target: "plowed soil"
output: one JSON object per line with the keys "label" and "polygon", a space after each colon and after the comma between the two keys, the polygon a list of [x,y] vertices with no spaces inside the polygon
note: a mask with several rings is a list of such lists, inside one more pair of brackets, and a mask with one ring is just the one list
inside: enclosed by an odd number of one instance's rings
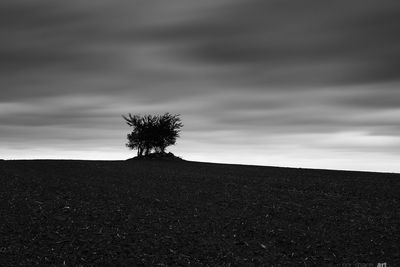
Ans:
{"label": "plowed soil", "polygon": [[96,266],[100,265],[125,266],[280,266],[341,266],[345,264],[372,264],[385,263],[389,266],[400,266],[400,174],[392,174],[301,169],[232,165],[175,161],[142,160],[136,161],[88,161],[37,160],[33,161],[0,161],[0,266],[44,266]]}

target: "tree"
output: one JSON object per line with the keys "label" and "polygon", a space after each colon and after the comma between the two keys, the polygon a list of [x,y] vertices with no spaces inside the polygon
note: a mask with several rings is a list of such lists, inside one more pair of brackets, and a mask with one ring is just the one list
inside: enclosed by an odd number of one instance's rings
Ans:
{"label": "tree", "polygon": [[161,115],[146,115],[142,116],[137,114],[133,115],[129,113],[128,116],[122,116],[129,126],[133,127],[132,132],[127,135],[128,143],[125,145],[131,149],[137,149],[138,151],[137,156],[149,155],[153,150],[157,153],[165,153],[166,147],[176,144],[176,140],[179,136],[180,129],[183,127],[179,114],[175,115],[168,113]]}

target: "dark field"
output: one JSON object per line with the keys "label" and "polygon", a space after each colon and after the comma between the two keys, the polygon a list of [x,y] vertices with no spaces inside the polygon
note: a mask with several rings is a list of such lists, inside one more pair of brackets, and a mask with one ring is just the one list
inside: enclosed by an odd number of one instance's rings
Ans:
{"label": "dark field", "polygon": [[400,266],[400,174],[392,174],[315,170],[181,162],[149,161],[0,161],[0,266],[33,265],[79,266],[108,265],[185,266],[189,265],[232,266],[313,266],[318,265],[368,263],[374,264],[386,262],[388,266]]}

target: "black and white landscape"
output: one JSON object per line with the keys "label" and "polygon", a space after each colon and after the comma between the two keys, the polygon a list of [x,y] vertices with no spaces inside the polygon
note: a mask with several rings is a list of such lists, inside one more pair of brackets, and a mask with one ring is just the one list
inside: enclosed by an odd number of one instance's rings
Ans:
{"label": "black and white landscape", "polygon": [[0,266],[94,266],[98,265],[153,266],[393,266],[400,265],[400,196],[400,45],[400,2],[389,0],[290,1],[286,0],[100,0],[94,1],[2,0],[0,4],[0,160],[0,226]]}

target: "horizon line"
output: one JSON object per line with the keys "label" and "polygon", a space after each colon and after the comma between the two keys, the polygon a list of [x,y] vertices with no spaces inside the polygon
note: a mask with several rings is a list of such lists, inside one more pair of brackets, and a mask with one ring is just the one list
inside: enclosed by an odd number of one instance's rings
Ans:
{"label": "horizon line", "polygon": [[[354,169],[343,169],[321,168],[305,167],[287,166],[265,165],[242,163],[215,162],[209,161],[205,161],[187,160],[182,158],[182,160],[186,162],[198,163],[213,164],[226,165],[243,166],[256,167],[279,168],[293,169],[310,170],[331,171],[354,172],[370,173],[391,174],[400,174],[400,172],[381,171],[377,171]],[[124,162],[133,158],[121,159],[87,159],[65,158],[66,159],[58,158],[28,158],[24,159],[0,159],[0,161],[82,161],[99,162],[97,161],[104,162]],[[157,159],[152,159],[148,161],[157,161]]]}

